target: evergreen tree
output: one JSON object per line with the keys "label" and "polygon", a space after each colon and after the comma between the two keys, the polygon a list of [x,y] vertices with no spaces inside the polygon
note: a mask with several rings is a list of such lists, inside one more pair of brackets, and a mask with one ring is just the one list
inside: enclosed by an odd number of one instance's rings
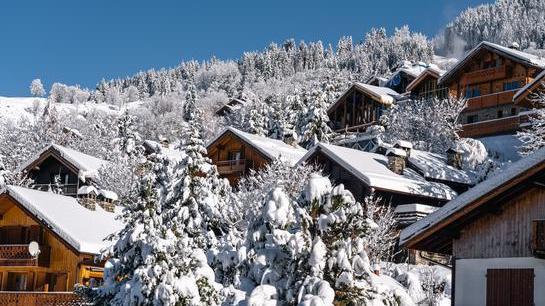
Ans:
{"label": "evergreen tree", "polygon": [[183,119],[187,122],[193,121],[198,116],[198,112],[199,112],[196,105],[197,99],[197,94],[195,85],[191,83],[188,87],[186,94],[184,106],[183,104]]}
{"label": "evergreen tree", "polygon": [[323,142],[328,143],[333,132],[329,126],[329,118],[327,111],[328,106],[325,93],[320,90],[313,91],[308,99],[309,103],[308,111],[305,118],[306,123],[302,131],[302,142],[307,149],[315,145],[319,142]]}
{"label": "evergreen tree", "polygon": [[115,141],[118,147],[119,152],[123,155],[127,156],[131,156],[138,155],[140,150],[139,146],[138,146],[141,140],[140,134],[139,134],[135,125],[136,117],[129,114],[128,110],[125,110],[123,114],[118,118],[117,123],[117,137]]}
{"label": "evergreen tree", "polygon": [[43,97],[45,94],[46,93],[43,85],[40,79],[34,79],[31,83],[30,88],[30,92],[32,96],[37,97]]}

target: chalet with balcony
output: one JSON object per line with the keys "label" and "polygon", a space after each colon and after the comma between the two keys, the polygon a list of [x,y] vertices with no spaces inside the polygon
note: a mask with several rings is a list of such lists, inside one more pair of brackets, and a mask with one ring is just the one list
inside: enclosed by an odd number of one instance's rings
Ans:
{"label": "chalet with balcony", "polygon": [[240,98],[231,98],[227,103],[222,106],[216,111],[216,115],[220,116],[224,116],[233,111],[238,109],[242,107],[246,102],[244,99]]}
{"label": "chalet with balcony", "polygon": [[501,134],[510,134],[518,129],[520,124],[519,112],[526,109],[513,101],[514,95],[527,84],[531,83],[545,67],[545,59],[519,50],[514,46],[510,48],[487,42],[482,42],[473,49],[460,61],[438,79],[438,86],[447,88],[451,97],[467,99],[467,105],[460,119],[463,126],[461,137],[476,137]]}
{"label": "chalet with balcony", "polygon": [[453,189],[443,183],[430,181],[416,171],[407,166],[407,152],[403,147],[391,148],[384,154],[372,153],[340,146],[320,143],[308,151],[298,163],[307,163],[319,165],[335,184],[343,184],[345,188],[351,191],[357,200],[361,201],[372,192],[379,196],[386,202],[395,207],[401,205],[417,203],[437,207],[441,206],[448,201],[454,198],[457,194]]}
{"label": "chalet with balcony", "polygon": [[245,175],[251,169],[257,170],[276,159],[281,159],[293,166],[307,151],[303,148],[296,145],[291,145],[279,140],[273,139],[244,132],[232,127],[228,127],[207,145],[208,156],[217,167],[220,175],[228,179],[231,185],[235,185],[239,178]]}
{"label": "chalet with balcony", "polygon": [[[96,199],[97,191],[92,187],[84,187],[92,190],[80,190],[78,198],[15,186],[7,186],[5,191],[0,194],[0,305],[58,305],[78,300],[72,292],[75,284],[98,285],[102,281],[103,265],[97,257],[109,243],[102,240],[107,236],[121,229],[123,225],[116,217],[117,213],[105,209],[106,204]],[[28,246],[32,243],[39,245],[38,252],[31,254]]]}
{"label": "chalet with balcony", "polygon": [[24,173],[33,180],[33,188],[44,191],[55,188],[62,190],[62,194],[75,197],[80,186],[94,185],[98,177],[98,171],[101,167],[109,165],[107,161],[80,152],[66,147],[55,144],[51,144],[43,149],[19,168],[20,172]]}
{"label": "chalet with balcony", "polygon": [[501,173],[479,184],[437,210],[403,230],[400,235],[400,244],[411,249],[453,255],[453,299],[455,305],[529,305],[545,305],[545,293],[542,289],[545,282],[545,148],[512,164]]}
{"label": "chalet with balcony", "polygon": [[330,120],[330,124],[332,129],[338,132],[355,132],[364,131],[371,125],[376,124],[385,109],[391,106],[393,103],[407,99],[390,88],[377,86],[361,83],[354,83],[347,91],[343,93],[337,101],[329,107],[327,112]]}
{"label": "chalet with balcony", "polygon": [[425,70],[416,78],[412,82],[407,85],[406,90],[408,92],[410,92],[411,99],[428,99],[432,98],[443,99],[448,97],[448,88],[438,85],[438,79],[446,72],[434,65],[429,67]]}

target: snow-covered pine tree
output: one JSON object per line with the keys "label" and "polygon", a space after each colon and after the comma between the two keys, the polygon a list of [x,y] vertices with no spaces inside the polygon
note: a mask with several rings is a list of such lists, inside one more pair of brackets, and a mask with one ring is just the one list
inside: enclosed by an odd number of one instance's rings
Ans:
{"label": "snow-covered pine tree", "polygon": [[121,155],[131,157],[137,155],[141,153],[141,149],[140,145],[141,139],[140,135],[137,130],[135,123],[136,117],[130,114],[126,109],[117,121],[117,137],[115,140],[115,142]]}
{"label": "snow-covered pine tree", "polygon": [[543,90],[532,95],[531,98],[534,108],[529,116],[529,125],[517,133],[517,137],[523,144],[518,148],[521,155],[528,155],[545,146],[545,93]]}
{"label": "snow-covered pine tree", "polygon": [[197,91],[195,86],[192,82],[188,86],[187,92],[186,93],[185,102],[183,106],[183,119],[187,122],[189,122],[196,119],[198,115],[198,111],[199,111],[196,104],[197,100]]}
{"label": "snow-covered pine tree", "polygon": [[376,303],[382,303],[386,305],[396,305],[395,297],[389,292],[380,292],[375,288],[367,250],[368,239],[377,225],[367,217],[364,207],[354,199],[353,195],[341,185],[332,188],[329,179],[314,174],[309,181],[304,194],[304,200],[312,220],[310,231],[314,238],[312,255],[310,260],[314,274],[328,282],[335,291],[335,303],[343,305],[366,305]]}
{"label": "snow-covered pine tree", "polygon": [[309,105],[305,120],[306,124],[302,130],[302,144],[308,149],[320,142],[328,143],[333,133],[328,124],[329,120],[327,113],[328,106],[325,93],[321,90],[317,89],[312,92],[308,98],[308,106]]}
{"label": "snow-covered pine tree", "polygon": [[[95,290],[87,290],[87,293],[96,305],[129,305],[133,306],[148,305],[196,305],[198,301],[198,295],[181,271],[177,256],[176,236],[165,223],[165,217],[163,213],[166,207],[165,197],[169,178],[168,159],[160,155],[151,155],[141,166],[142,174],[138,185],[139,195],[138,200],[133,203],[127,203],[122,216],[125,226],[122,230],[109,238],[116,242],[104,256],[108,259],[105,268],[103,285]],[[192,301],[195,303],[183,303],[187,301]]]}
{"label": "snow-covered pine tree", "polygon": [[40,79],[35,79],[31,82],[30,87],[30,92],[32,96],[37,97],[43,97],[46,93],[43,85]]}

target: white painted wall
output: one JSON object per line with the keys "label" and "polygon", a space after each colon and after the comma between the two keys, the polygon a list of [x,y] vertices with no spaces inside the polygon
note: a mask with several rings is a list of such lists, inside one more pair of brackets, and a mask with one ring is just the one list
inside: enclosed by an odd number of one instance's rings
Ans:
{"label": "white painted wall", "polygon": [[533,268],[535,276],[534,281],[534,301],[535,305],[545,305],[545,289],[542,284],[545,284],[545,260],[531,257],[522,257],[518,258],[500,258],[478,259],[460,259],[456,260],[455,299],[456,305],[471,306],[481,306],[486,305],[486,273],[487,269],[518,268]]}

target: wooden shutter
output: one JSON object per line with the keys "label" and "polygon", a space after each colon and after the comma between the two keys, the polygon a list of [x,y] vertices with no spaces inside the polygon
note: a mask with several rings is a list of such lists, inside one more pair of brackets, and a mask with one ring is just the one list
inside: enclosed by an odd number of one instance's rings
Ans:
{"label": "wooden shutter", "polygon": [[40,244],[42,243],[42,231],[40,226],[38,225],[33,225],[29,227],[28,234],[28,243],[32,242],[30,241],[35,241]]}
{"label": "wooden shutter", "polygon": [[531,242],[532,252],[535,256],[540,257],[545,257],[545,220],[532,220],[532,233]]}
{"label": "wooden shutter", "polygon": [[534,269],[487,269],[487,276],[486,299],[486,306],[510,306],[514,305],[521,306],[534,306]]}

